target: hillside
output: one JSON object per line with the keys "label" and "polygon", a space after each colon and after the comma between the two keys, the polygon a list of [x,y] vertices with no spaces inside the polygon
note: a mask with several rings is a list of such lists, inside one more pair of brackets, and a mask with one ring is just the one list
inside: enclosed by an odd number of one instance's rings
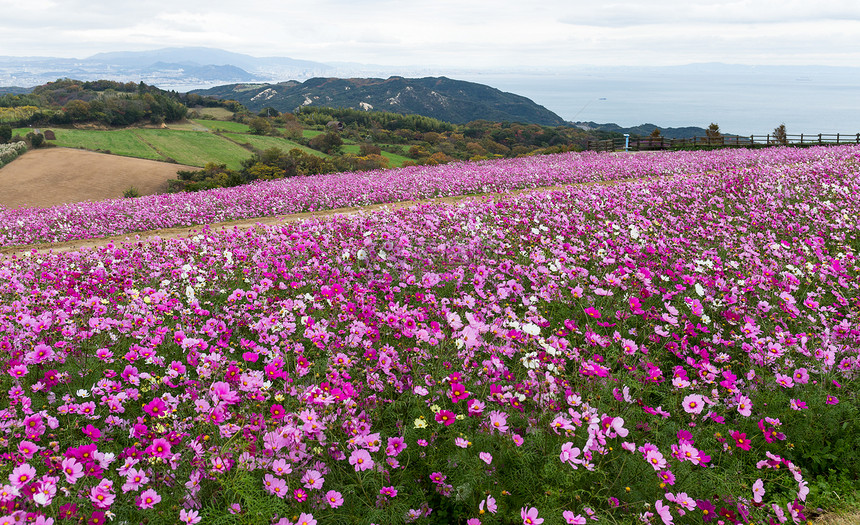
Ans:
{"label": "hillside", "polygon": [[481,84],[451,79],[444,77],[407,78],[394,76],[387,79],[357,79],[313,78],[301,83],[294,81],[275,84],[230,84],[207,89],[190,91],[196,94],[236,100],[253,111],[269,107],[285,112],[291,112],[302,106],[321,106],[386,111],[407,114],[416,114],[458,124],[477,120],[504,121],[556,126],[566,123],[561,117],[526,97],[506,92]]}

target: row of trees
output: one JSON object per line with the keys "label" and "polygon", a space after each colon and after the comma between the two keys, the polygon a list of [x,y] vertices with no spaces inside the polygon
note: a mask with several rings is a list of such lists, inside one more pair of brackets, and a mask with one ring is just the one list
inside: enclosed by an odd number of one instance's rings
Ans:
{"label": "row of trees", "polygon": [[232,170],[221,164],[207,163],[202,170],[177,172],[179,178],[168,182],[169,192],[197,191],[221,187],[232,187],[260,180],[272,180],[296,176],[321,174],[345,171],[359,171],[388,168],[388,160],[377,153],[369,153],[365,155],[343,155],[327,158],[306,153],[297,148],[285,152],[277,147],[255,152],[254,156],[242,162],[240,170]]}
{"label": "row of trees", "polygon": [[[186,116],[188,109],[178,95],[142,83],[123,83],[104,80],[90,82],[62,79],[33,89],[32,93],[19,95],[7,95],[0,97],[0,108],[7,108],[4,114],[21,116],[17,120],[8,122],[15,127],[39,125],[66,125],[85,122],[95,122],[110,126],[126,126],[142,122],[159,123],[180,120]],[[21,108],[29,108],[25,113]]]}
{"label": "row of trees", "polygon": [[[427,117],[374,111],[361,111],[345,108],[307,107],[299,109],[295,114],[282,114],[271,108],[265,109],[258,114],[238,118],[249,125],[252,134],[284,136],[328,155],[340,155],[345,142],[357,144],[362,148],[372,147],[382,151],[411,158],[410,164],[433,164],[462,160],[475,160],[584,149],[590,136],[589,132],[573,127],[551,127],[529,124],[476,121],[463,125],[456,125]],[[325,130],[311,139],[303,139],[302,130],[307,127]],[[363,149],[362,156],[376,151]]]}

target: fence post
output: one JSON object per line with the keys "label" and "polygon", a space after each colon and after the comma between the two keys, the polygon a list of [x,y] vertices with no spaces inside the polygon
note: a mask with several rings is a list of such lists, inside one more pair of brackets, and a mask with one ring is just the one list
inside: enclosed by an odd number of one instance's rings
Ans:
{"label": "fence post", "polygon": [[801,132],[800,139],[800,144],[803,145],[804,134],[802,133]]}
{"label": "fence post", "polygon": [[820,132],[818,135],[818,142],[820,146],[822,143],[822,135]]}
{"label": "fence post", "polygon": [[840,135],[841,134],[837,133],[837,145],[839,145],[840,141]]}

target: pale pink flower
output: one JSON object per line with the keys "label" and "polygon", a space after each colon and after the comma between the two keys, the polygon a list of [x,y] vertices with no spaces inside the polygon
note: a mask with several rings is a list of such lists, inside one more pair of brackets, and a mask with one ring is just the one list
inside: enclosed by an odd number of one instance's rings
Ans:
{"label": "pale pink flower", "polygon": [[523,520],[523,525],[539,525],[543,523],[544,519],[538,517],[538,512],[537,508],[530,508],[522,507],[521,510],[521,516]]}

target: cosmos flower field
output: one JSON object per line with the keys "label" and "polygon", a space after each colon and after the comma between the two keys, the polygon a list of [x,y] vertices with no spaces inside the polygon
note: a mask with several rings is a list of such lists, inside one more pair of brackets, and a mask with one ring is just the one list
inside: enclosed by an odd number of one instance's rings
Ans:
{"label": "cosmos flower field", "polygon": [[619,181],[608,185],[575,185],[494,199],[477,197],[452,204],[427,204],[238,230],[202,230],[189,238],[136,240],[68,253],[25,252],[0,258],[0,390],[0,523],[372,524],[803,523],[832,501],[832,486],[856,486],[860,468],[860,292],[860,148],[840,147],[631,155],[579,154],[291,180],[202,193],[72,205],[42,210],[0,210],[2,245],[95,237],[184,224],[437,196],[598,181]]}

